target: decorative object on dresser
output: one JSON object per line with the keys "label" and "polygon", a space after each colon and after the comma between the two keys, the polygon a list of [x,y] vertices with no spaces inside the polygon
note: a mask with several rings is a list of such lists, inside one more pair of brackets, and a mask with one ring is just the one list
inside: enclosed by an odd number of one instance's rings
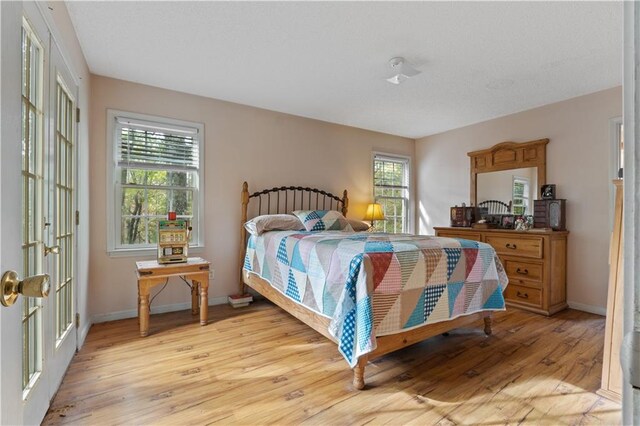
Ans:
{"label": "decorative object on dresser", "polygon": [[541,186],[541,199],[555,199],[556,197],[556,185],[554,184],[547,184]]}
{"label": "decorative object on dresser", "polygon": [[450,208],[451,227],[470,227],[481,216],[475,207],[468,207],[463,203],[461,207],[455,206]]}
{"label": "decorative object on dresser", "polygon": [[501,216],[501,226],[499,226],[503,229],[513,229],[515,222],[515,215],[506,214]]}
{"label": "decorative object on dresser", "polygon": [[623,274],[623,179],[617,179],[613,181],[616,188],[615,193],[614,224],[610,247],[610,264],[606,322],[605,323],[605,335],[603,355],[603,363],[601,389],[596,393],[616,401],[621,401],[622,383],[622,370],[620,360],[620,350],[622,345],[623,335]]}
{"label": "decorative object on dresser", "polygon": [[534,200],[534,228],[550,228],[557,231],[564,231],[566,228],[565,224],[566,218],[566,199],[544,199],[542,200]]}
{"label": "decorative object on dresser", "polygon": [[562,232],[547,230],[537,230],[523,231],[492,229],[483,230],[475,229],[435,227],[436,236],[473,240],[487,243],[494,247],[506,271],[509,282],[504,294],[507,305],[546,315],[551,315],[567,307],[566,298],[566,274],[567,240],[568,232]]}

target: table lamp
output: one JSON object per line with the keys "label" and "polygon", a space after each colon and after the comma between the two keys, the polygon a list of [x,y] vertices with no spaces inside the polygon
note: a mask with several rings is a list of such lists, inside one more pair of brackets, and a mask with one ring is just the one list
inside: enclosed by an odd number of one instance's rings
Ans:
{"label": "table lamp", "polygon": [[382,207],[379,203],[370,203],[367,207],[365,216],[364,220],[370,221],[372,229],[374,225],[374,221],[379,220],[385,220],[384,213]]}

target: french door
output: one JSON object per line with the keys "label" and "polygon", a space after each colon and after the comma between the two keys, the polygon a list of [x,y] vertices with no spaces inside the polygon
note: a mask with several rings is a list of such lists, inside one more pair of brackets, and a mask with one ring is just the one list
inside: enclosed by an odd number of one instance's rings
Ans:
{"label": "french door", "polygon": [[[4,150],[0,163],[3,178],[1,194],[14,199],[13,210],[4,218],[17,228],[18,232],[3,233],[0,264],[4,270],[15,269],[21,278],[44,273],[50,275],[50,290],[48,298],[31,298],[20,296],[14,305],[0,311],[2,345],[0,354],[3,365],[11,365],[11,372],[3,370],[0,379],[0,422],[14,424],[40,424],[77,347],[75,321],[75,255],[76,249],[75,216],[76,101],[78,92],[77,85],[50,33],[37,4],[25,1],[22,5],[21,27],[14,25],[22,36],[9,39],[18,42],[21,59],[16,76],[20,75],[19,112],[21,119],[19,147]],[[3,215],[9,211],[5,203],[0,206]],[[19,252],[20,256],[9,256],[10,262],[4,254]],[[3,100],[8,95],[3,85]],[[3,15],[3,25],[8,21]],[[3,37],[3,49],[7,40]]]}

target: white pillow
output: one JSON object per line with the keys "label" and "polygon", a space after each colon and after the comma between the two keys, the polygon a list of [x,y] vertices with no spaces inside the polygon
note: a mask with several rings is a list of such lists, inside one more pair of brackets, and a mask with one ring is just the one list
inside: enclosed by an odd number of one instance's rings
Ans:
{"label": "white pillow", "polygon": [[264,215],[258,216],[248,221],[244,225],[245,228],[250,234],[258,236],[267,231],[277,231],[275,230],[284,231],[291,230],[295,231],[304,230],[305,228],[299,218],[293,215],[285,214],[274,214],[272,215]]}

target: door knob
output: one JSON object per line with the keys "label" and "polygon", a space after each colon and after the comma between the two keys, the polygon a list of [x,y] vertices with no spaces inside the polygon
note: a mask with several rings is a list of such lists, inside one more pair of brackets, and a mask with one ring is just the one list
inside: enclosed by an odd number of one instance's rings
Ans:
{"label": "door knob", "polygon": [[44,256],[46,256],[50,254],[59,254],[60,248],[58,245],[49,247],[49,246],[44,245]]}
{"label": "door knob", "polygon": [[20,293],[27,297],[36,297],[40,298],[48,296],[50,287],[50,277],[46,274],[36,275],[28,277],[23,280],[19,280],[17,272],[13,271],[6,271],[2,277],[0,284],[2,291],[2,295],[0,302],[3,306],[10,306],[14,304]]}

